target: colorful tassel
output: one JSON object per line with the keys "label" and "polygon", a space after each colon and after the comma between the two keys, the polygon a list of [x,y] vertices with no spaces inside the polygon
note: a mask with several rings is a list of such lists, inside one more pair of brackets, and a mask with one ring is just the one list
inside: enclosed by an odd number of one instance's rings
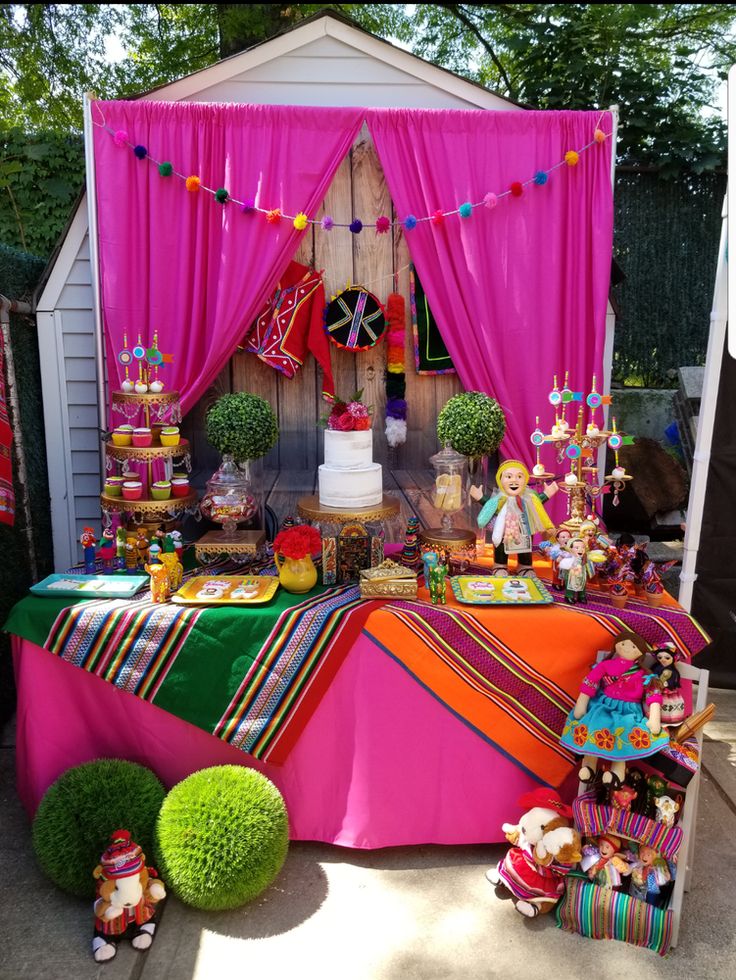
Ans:
{"label": "colorful tassel", "polygon": [[158,168],[159,174],[163,177],[168,177],[172,175],[173,171],[173,165],[169,162],[162,162]]}
{"label": "colorful tassel", "polygon": [[308,223],[308,218],[306,214],[302,212],[298,213],[293,222],[294,228],[298,231],[302,231],[307,227]]}
{"label": "colorful tassel", "polygon": [[574,166],[578,163],[579,159],[579,155],[575,150],[571,150],[566,152],[564,158],[566,163],[570,166]]}
{"label": "colorful tassel", "polygon": [[186,178],[185,185],[188,192],[194,193],[198,192],[200,188],[201,182],[199,177],[195,175],[191,175]]}
{"label": "colorful tassel", "polygon": [[402,294],[392,293],[388,298],[386,305],[387,330],[386,417],[386,436],[389,446],[395,448],[406,441],[406,427],[407,405],[404,399],[405,389],[405,302]]}
{"label": "colorful tassel", "polygon": [[389,230],[391,226],[390,219],[386,216],[380,216],[376,221],[375,225],[377,234],[386,234]]}

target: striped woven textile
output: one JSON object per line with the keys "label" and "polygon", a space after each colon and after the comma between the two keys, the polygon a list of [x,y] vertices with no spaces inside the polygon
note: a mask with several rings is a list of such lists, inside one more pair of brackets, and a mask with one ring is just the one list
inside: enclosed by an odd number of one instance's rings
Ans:
{"label": "striped woven textile", "polygon": [[320,699],[334,677],[367,618],[379,602],[361,600],[358,587],[335,589],[292,607],[279,617],[215,728],[215,735],[260,759],[276,764],[282,764]]}
{"label": "striped woven textile", "polygon": [[669,949],[672,937],[673,917],[671,909],[663,910],[638,899],[592,883],[576,875],[569,875],[566,880],[566,892],[556,909],[557,927],[594,939],[615,939],[634,945],[651,949],[664,956]]}
{"label": "striped woven textile", "polygon": [[139,600],[94,600],[63,608],[56,618],[43,646],[62,659],[95,674],[119,688],[147,700],[153,699],[201,613],[202,609],[177,607],[169,604],[155,604],[150,601],[150,592]]}
{"label": "striped woven textile", "polygon": [[504,753],[537,780],[558,786],[570,772],[574,756],[558,742],[565,720],[575,698],[556,682],[539,635],[522,649],[524,637],[520,635],[513,649],[491,626],[494,614],[486,609],[482,614],[448,606],[434,606],[407,600],[396,600],[383,605],[371,618],[364,632],[444,705],[485,740]]}
{"label": "striped woven textile", "polygon": [[581,835],[596,837],[604,833],[610,833],[638,843],[646,844],[660,853],[666,859],[674,860],[679,850],[683,835],[681,828],[676,826],[670,827],[634,812],[596,804],[596,793],[586,793],[574,800],[572,805],[575,824]]}

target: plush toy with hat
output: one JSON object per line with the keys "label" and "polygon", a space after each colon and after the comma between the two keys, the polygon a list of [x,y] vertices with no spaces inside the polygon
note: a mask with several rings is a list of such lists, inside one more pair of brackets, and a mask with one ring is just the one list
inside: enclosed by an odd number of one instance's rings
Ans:
{"label": "plush toy with hat", "polygon": [[166,896],[164,885],[158,878],[155,869],[146,866],[145,857],[139,845],[133,842],[128,830],[118,830],[112,834],[110,843],[92,874],[97,881],[97,896],[94,904],[95,924],[92,948],[95,961],[102,962],[110,960],[116,955],[117,945],[121,939],[130,939],[133,947],[140,951],[149,948],[153,941],[159,904]]}
{"label": "plush toy with hat", "polygon": [[543,786],[519,798],[518,805],[526,810],[517,824],[503,824],[502,829],[512,846],[497,867],[490,869],[485,875],[492,884],[505,886],[517,899],[516,910],[529,918],[551,911],[564,893],[564,879],[582,858],[580,835],[572,825],[572,809],[562,802],[556,790]]}

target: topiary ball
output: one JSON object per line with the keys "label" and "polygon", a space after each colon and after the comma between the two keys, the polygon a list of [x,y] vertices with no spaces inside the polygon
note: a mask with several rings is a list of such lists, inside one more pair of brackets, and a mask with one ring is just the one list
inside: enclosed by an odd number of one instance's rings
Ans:
{"label": "topiary ball", "polygon": [[268,401],[257,395],[247,392],[223,394],[208,410],[205,420],[206,438],[222,454],[231,454],[237,463],[259,458],[268,453],[278,439],[279,431],[277,418]]}
{"label": "topiary ball", "polygon": [[252,900],[273,882],[284,863],[288,847],[288,820],[284,801],[279,791],[265,776],[254,770],[234,765],[210,767],[190,775],[169,792],[160,811],[156,829],[158,868],[165,882],[183,902],[203,910],[220,910],[236,908]]}
{"label": "topiary ball", "polygon": [[155,822],[165,796],[165,789],[152,771],[138,764],[116,759],[100,759],[69,769],[48,789],[39,806],[32,825],[32,842],[39,863],[46,874],[64,891],[79,897],[95,897],[95,881],[91,875],[108,843],[111,833],[120,828],[129,830],[133,840],[140,844],[145,854],[150,857],[154,842]]}
{"label": "topiary ball", "polygon": [[449,443],[456,452],[474,459],[493,454],[498,448],[505,434],[506,422],[504,412],[494,399],[482,392],[472,391],[457,394],[448,401],[439,414],[437,422],[437,436],[442,444]]}

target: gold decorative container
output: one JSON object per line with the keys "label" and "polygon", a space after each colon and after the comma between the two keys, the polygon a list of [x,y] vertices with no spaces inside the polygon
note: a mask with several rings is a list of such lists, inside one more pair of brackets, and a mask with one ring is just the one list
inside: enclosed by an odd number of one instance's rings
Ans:
{"label": "gold decorative container", "polygon": [[362,598],[417,598],[417,573],[388,559],[374,568],[361,570],[359,586]]}

